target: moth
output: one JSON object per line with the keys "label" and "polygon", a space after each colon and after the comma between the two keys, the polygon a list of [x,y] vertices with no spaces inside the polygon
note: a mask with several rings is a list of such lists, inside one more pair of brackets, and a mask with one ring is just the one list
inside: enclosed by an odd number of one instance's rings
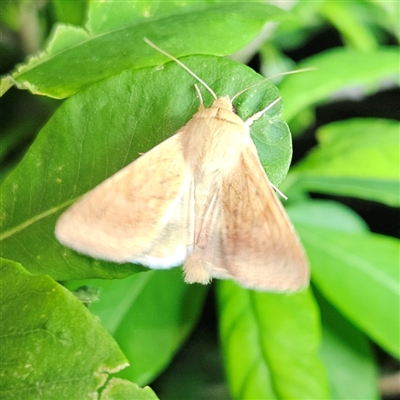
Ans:
{"label": "moth", "polygon": [[215,97],[209,109],[204,107],[199,90],[195,84],[201,102],[198,112],[176,133],[91,190],[62,214],[56,224],[55,235],[62,244],[89,256],[119,263],[130,262],[144,265],[154,269],[166,269],[183,264],[185,282],[207,284],[213,278],[232,279],[243,287],[263,291],[291,292],[305,288],[309,280],[308,263],[298,237],[259,160],[256,148],[250,137],[250,125],[281,99],[279,98],[244,122],[234,111],[233,102],[243,91],[231,98],[226,96],[218,98],[211,88],[181,62],[146,39],[147,43],[182,66]]}

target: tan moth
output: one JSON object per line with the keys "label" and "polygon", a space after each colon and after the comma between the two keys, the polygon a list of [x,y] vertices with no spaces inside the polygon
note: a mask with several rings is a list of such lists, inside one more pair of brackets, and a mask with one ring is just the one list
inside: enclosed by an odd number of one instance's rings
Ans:
{"label": "tan moth", "polygon": [[166,269],[183,264],[184,278],[187,283],[209,283],[212,278],[233,279],[244,287],[269,291],[293,291],[305,288],[309,280],[308,264],[303,250],[283,207],[274,192],[274,188],[260,164],[255,146],[250,137],[250,125],[277,103],[279,98],[244,122],[233,110],[233,102],[240,92],[231,99],[227,96],[218,98],[211,88],[177,59],[145,39],[146,42],[181,65],[211,93],[215,100],[209,108],[204,107],[202,101],[198,112],[175,134],[149,151],[90,191],[63,213],[57,222],[55,232],[57,239],[63,244],[81,253],[97,258],[121,263],[126,262],[138,263],[154,269]]}

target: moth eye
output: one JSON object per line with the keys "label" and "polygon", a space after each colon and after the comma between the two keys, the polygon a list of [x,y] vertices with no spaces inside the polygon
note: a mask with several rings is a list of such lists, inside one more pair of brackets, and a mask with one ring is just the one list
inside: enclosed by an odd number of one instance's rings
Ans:
{"label": "moth eye", "polygon": [[236,106],[232,104],[232,112],[237,115],[238,114]]}

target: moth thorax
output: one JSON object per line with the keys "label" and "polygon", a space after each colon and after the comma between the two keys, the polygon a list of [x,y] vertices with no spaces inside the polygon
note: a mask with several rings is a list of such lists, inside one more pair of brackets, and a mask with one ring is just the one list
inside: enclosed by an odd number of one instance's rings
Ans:
{"label": "moth thorax", "polygon": [[227,110],[233,112],[233,106],[229,96],[223,96],[225,97],[221,97],[215,100],[211,107],[215,107]]}

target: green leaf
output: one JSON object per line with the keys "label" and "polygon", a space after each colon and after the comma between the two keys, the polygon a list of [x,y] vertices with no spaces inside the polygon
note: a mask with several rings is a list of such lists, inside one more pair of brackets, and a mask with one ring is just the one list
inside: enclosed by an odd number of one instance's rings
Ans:
{"label": "green leaf", "polygon": [[79,286],[84,285],[101,288],[100,301],[91,303],[90,311],[99,317],[103,325],[113,336],[129,361],[130,366],[118,375],[141,385],[151,382],[169,362],[192,330],[198,319],[206,293],[207,287],[202,285],[188,285],[183,281],[181,268],[176,268],[168,271],[152,271],[135,275],[122,280],[115,280],[111,281],[103,280],[73,281],[68,283],[67,287],[74,289]]}
{"label": "green leaf", "polygon": [[346,320],[342,315],[325,300],[322,296],[318,295],[317,297],[320,308],[322,321],[322,339],[321,356],[327,369],[330,386],[331,398],[337,400],[360,399],[358,400],[372,399],[377,400],[380,398],[378,392],[378,375],[376,363],[367,337]]}
{"label": "green leaf", "polygon": [[3,259],[0,268],[0,285],[1,319],[0,330],[2,350],[0,354],[1,398],[46,399],[88,399],[93,397],[98,389],[104,385],[109,373],[114,373],[127,366],[127,362],[117,345],[92,314],[69,292],[47,276],[35,276],[30,274],[19,264]]}
{"label": "green leaf", "polygon": [[313,200],[311,201],[302,201],[297,204],[291,204],[287,209],[288,212],[292,220],[301,225],[325,228],[353,233],[363,232],[368,230],[368,226],[365,221],[352,210],[338,202],[327,200]]}
{"label": "green leaf", "polygon": [[[337,212],[337,205],[334,209],[327,203],[325,213],[326,227],[321,227],[319,222],[314,222],[321,214],[322,202],[319,202],[319,212],[314,215],[311,203],[299,204],[288,209],[289,214],[299,234],[306,249],[310,262],[313,281],[318,287],[326,298],[333,304],[352,322],[367,334],[381,346],[396,357],[400,356],[399,340],[400,332],[398,321],[400,298],[399,288],[400,284],[398,264],[400,251],[400,242],[396,239],[371,233],[364,230],[356,231],[352,222],[350,231],[345,225],[343,229],[338,228],[336,223],[329,222],[335,220]],[[302,215],[301,220],[297,220],[297,215]]]}
{"label": "green leaf", "polygon": [[305,190],[351,196],[378,201],[391,205],[400,205],[400,191],[399,174],[400,166],[399,139],[400,125],[396,120],[372,119],[347,120],[329,124],[320,129],[317,134],[319,145],[291,171],[296,174],[290,177]]}
{"label": "green leaf", "polygon": [[[400,38],[400,27],[398,23],[400,16],[400,5],[397,1],[392,3],[377,3],[381,8],[383,12],[379,14],[383,14],[383,18],[379,15],[379,21],[380,25],[383,29],[387,29],[399,42]],[[376,14],[375,15],[375,21],[376,19]]]}
{"label": "green leaf", "polygon": [[213,311],[205,307],[201,322],[185,344],[168,367],[157,379],[152,386],[162,400],[175,400],[179,399],[202,400],[210,399],[227,400],[232,400],[226,381],[222,363],[222,356],[215,327]]}
{"label": "green leaf", "polygon": [[282,21],[282,23],[277,26],[273,33],[272,40],[273,44],[281,51],[289,52],[297,49],[306,47],[308,42],[313,38],[318,29],[322,30],[325,29],[326,21],[321,17],[320,8],[329,0],[325,0],[320,2],[314,2],[300,1],[290,4],[290,11],[289,18]]}
{"label": "green leaf", "polygon": [[[0,251],[5,257],[22,262],[30,272],[46,273],[58,280],[93,278],[114,278],[123,277],[141,269],[130,264],[118,264],[96,261],[61,246],[54,238],[54,226],[61,211],[89,190],[178,130],[191,118],[200,105],[193,86],[195,80],[175,63],[167,63],[163,69],[150,68],[128,71],[92,86],[69,99],[61,106],[40,133],[21,163],[7,178],[2,186],[1,209],[1,241]],[[252,125],[251,131],[258,148],[261,161],[273,183],[279,186],[287,172],[291,155],[291,138],[287,125],[280,119],[281,103],[278,103],[260,119]],[[218,95],[232,95],[260,80],[260,76],[245,66],[221,58],[198,56],[184,59],[185,63],[208,83]],[[246,92],[235,101],[240,116],[246,119],[269,104],[279,96],[276,88],[269,81]],[[210,95],[203,90],[205,105],[209,106],[212,100]]]}
{"label": "green leaf", "polygon": [[[212,4],[204,2],[91,2],[88,24],[85,28],[62,25],[56,27],[45,51],[32,58],[13,73],[12,78],[20,88],[26,88],[35,93],[58,98],[68,97],[88,85],[131,68],[136,68],[154,65],[165,61],[166,57],[158,52],[143,41],[143,37],[148,37],[159,46],[177,57],[193,54],[227,55],[239,50],[255,37],[266,22],[283,14],[282,10],[270,5],[256,2],[228,4],[222,3]],[[1,84],[7,90],[11,79],[7,76]]]}
{"label": "green leaf", "polygon": [[398,49],[394,47],[381,47],[371,52],[350,51],[343,48],[332,49],[316,55],[307,59],[298,65],[299,68],[313,67],[317,70],[286,76],[279,88],[285,101],[284,120],[289,121],[307,107],[316,103],[326,102],[330,98],[348,97],[357,99],[366,94],[375,92],[382,86],[399,85],[398,62]]}
{"label": "green leaf", "polygon": [[107,384],[106,388],[102,391],[101,395],[100,400],[158,400],[158,398],[151,388],[147,386],[145,388],[141,388],[136,384],[129,381],[117,378],[112,378]]}
{"label": "green leaf", "polygon": [[60,1],[54,0],[49,2],[50,9],[54,19],[56,19],[58,22],[62,22],[68,24],[81,25],[85,20],[86,15],[89,4],[89,0],[84,0],[76,2],[64,1]]}
{"label": "green leaf", "polygon": [[[362,19],[363,11],[375,12],[380,11],[379,7],[374,7],[373,2],[363,2],[364,4],[357,2],[348,2],[326,1],[320,9],[321,14],[328,20],[338,29],[347,45],[361,51],[369,51],[373,50],[378,46],[377,39],[374,35],[370,26]],[[362,10],[363,5],[368,9]]]}
{"label": "green leaf", "polygon": [[320,332],[318,312],[310,291],[292,295],[260,293],[240,288],[232,281],[219,281],[218,286],[218,300],[220,319],[220,334],[227,377],[233,397],[237,399],[307,399],[328,398],[327,380],[324,368],[318,356],[318,349],[320,342]]}

